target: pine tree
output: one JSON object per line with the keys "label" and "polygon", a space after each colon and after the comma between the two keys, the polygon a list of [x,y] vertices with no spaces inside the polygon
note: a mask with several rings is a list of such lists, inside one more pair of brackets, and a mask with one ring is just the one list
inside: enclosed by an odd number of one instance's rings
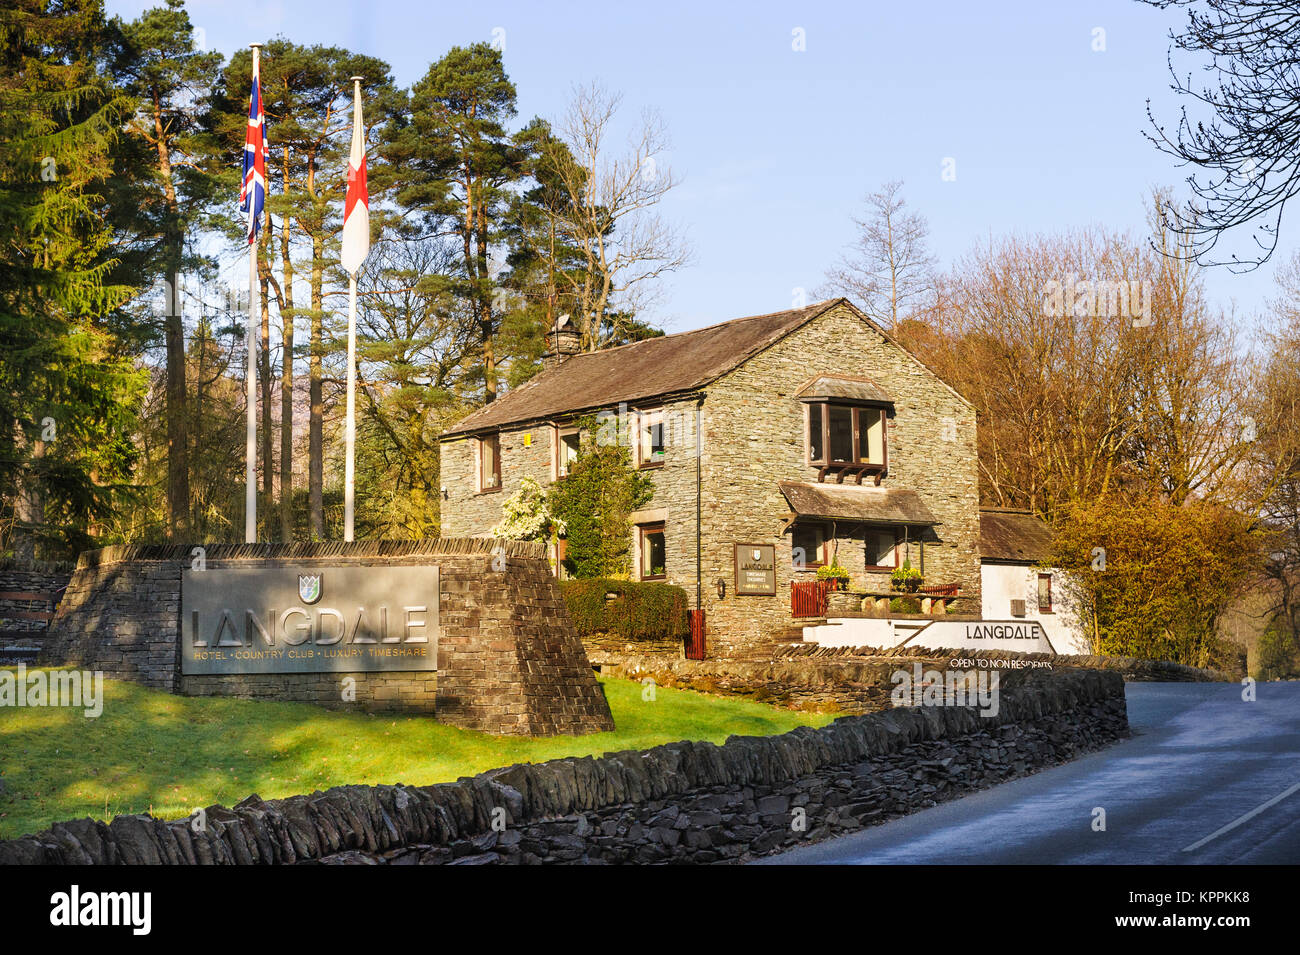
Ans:
{"label": "pine tree", "polygon": [[388,154],[405,172],[396,196],[399,203],[417,213],[434,234],[451,236],[459,252],[458,269],[448,283],[472,313],[478,332],[484,400],[490,402],[498,395],[500,356],[497,339],[501,325],[504,301],[496,296],[491,266],[494,251],[499,245],[513,187],[527,179],[525,157],[506,132],[506,125],[516,114],[516,89],[505,73],[501,53],[484,42],[466,48],[455,47],[431,66],[424,78],[411,87],[412,112],[390,126]]}
{"label": "pine tree", "polygon": [[137,110],[126,130],[144,147],[133,169],[145,171],[138,181],[140,194],[135,209],[150,248],[146,267],[162,269],[165,293],[164,337],[165,341],[167,449],[167,525],[169,539],[184,539],[190,527],[189,438],[186,428],[185,338],[180,287],[181,270],[194,262],[185,255],[186,238],[216,193],[216,182],[204,167],[211,163],[211,147],[201,134],[204,111],[222,59],[220,54],[196,50],[194,32],[182,0],[167,0],[167,6],[149,9],[129,24],[116,19],[110,24],[116,34],[112,66],[115,77],[136,100]]}
{"label": "pine tree", "polygon": [[120,308],[134,291],[118,275],[104,185],[112,176],[121,125],[130,113],[131,101],[105,76],[106,27],[101,3],[90,0],[16,0],[0,10],[0,235],[0,337],[6,344],[0,355],[0,488],[14,556],[67,553],[87,543],[94,524],[112,513],[115,486],[127,475],[134,452],[129,436],[144,384],[131,359],[140,339]]}

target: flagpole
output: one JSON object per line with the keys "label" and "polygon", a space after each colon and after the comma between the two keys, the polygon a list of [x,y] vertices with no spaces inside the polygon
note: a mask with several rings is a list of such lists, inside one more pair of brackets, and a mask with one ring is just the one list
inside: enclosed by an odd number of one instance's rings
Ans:
{"label": "flagpole", "polygon": [[346,418],[345,431],[345,468],[344,541],[354,541],[354,470],[355,448],[355,400],[356,378],[355,338],[357,284],[356,275],[349,274],[349,305],[347,351]]}
{"label": "flagpole", "polygon": [[[357,274],[355,270],[349,270],[349,299],[347,353],[345,449],[344,539],[348,543],[354,540],[354,519],[355,417],[356,365],[356,328]],[[354,91],[354,146],[360,133],[361,85],[363,77],[353,75]],[[364,163],[364,151],[360,160]],[[354,264],[359,269],[360,261]],[[366,237],[368,243],[368,224]]]}
{"label": "flagpole", "polygon": [[[246,507],[245,538],[247,543],[255,543],[257,538],[256,459],[256,415],[257,405],[256,382],[257,339],[256,335],[260,293],[257,269],[257,244],[255,240],[249,242],[249,308],[247,334],[246,404],[247,408],[246,433]],[[262,44],[249,44],[253,52],[253,77],[259,76],[260,48]],[[250,199],[250,211],[253,204]]]}

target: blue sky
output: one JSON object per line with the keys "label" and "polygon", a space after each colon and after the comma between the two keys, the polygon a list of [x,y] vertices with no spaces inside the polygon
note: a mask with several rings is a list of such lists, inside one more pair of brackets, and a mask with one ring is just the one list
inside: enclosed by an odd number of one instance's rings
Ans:
{"label": "blue sky", "polygon": [[[902,179],[909,205],[929,218],[933,251],[944,266],[990,235],[1060,230],[1092,225],[1139,234],[1145,226],[1143,200],[1156,185],[1180,186],[1184,173],[1144,138],[1147,98],[1160,118],[1174,122],[1179,103],[1169,89],[1167,33],[1186,15],[1125,0],[1092,2],[778,3],[423,3],[412,0],[190,0],[188,6],[209,47],[225,51],[281,33],[296,42],[339,44],[386,59],[403,86],[419,78],[447,48],[504,35],[506,66],[519,91],[520,118],[559,115],[574,83],[595,80],[622,93],[629,121],[645,106],[661,111],[674,142],[666,161],[685,179],[664,212],[686,229],[695,251],[694,265],[668,279],[653,320],[672,331],[790,306],[795,288],[815,289],[850,240],[862,197],[888,180]],[[1211,298],[1247,324],[1273,294],[1273,273],[1298,246],[1286,220],[1275,260],[1249,275],[1212,268],[1206,279]],[[131,17],[154,2],[108,2],[109,12]],[[941,179],[943,160],[955,159],[956,181]],[[1105,52],[1092,50],[1097,27],[1104,29]],[[792,49],[795,29],[803,30],[805,50]],[[1184,72],[1199,65],[1184,57]]]}

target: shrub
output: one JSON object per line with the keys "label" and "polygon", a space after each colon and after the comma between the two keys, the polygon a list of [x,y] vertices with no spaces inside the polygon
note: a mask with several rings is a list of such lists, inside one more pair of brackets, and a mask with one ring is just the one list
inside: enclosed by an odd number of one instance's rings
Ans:
{"label": "shrub", "polygon": [[566,476],[553,484],[547,492],[550,515],[565,528],[566,546],[565,569],[575,577],[597,579],[628,572],[630,564],[631,526],[629,515],[647,503],[653,494],[653,480],[632,466],[628,447],[623,444],[602,444],[596,438],[593,419],[584,419],[579,457],[569,466]]}
{"label": "shrub", "polygon": [[1262,538],[1248,515],[1201,501],[1178,505],[1157,501],[1099,500],[1065,508],[1054,524],[1053,554],[1047,563],[1070,572],[1062,585],[1063,604],[1074,607],[1091,638],[1093,653],[1166,660],[1193,666],[1210,666],[1227,657],[1215,630],[1216,620],[1261,558]]}
{"label": "shrub", "polygon": [[[641,639],[675,638],[685,635],[689,629],[687,614],[688,602],[686,591],[679,586],[657,582],[646,582],[601,578],[561,580],[560,589],[571,619],[579,635],[586,636],[602,632],[613,633],[632,640]],[[607,599],[607,594],[615,594],[615,599]]]}
{"label": "shrub", "polygon": [[1297,674],[1297,645],[1291,634],[1281,631],[1275,627],[1271,627],[1259,636],[1257,666],[1260,676],[1265,679],[1290,678]]}
{"label": "shrub", "polygon": [[890,600],[890,611],[894,613],[921,613],[921,604],[919,599],[912,597],[895,597]]}

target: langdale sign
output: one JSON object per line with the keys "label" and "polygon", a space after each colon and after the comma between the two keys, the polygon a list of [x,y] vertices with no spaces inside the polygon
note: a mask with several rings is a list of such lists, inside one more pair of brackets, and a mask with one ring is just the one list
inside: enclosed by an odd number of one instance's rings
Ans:
{"label": "langdale sign", "polygon": [[995,620],[957,621],[938,619],[927,624],[907,638],[903,643],[935,649],[981,649],[1055,653],[1045,628],[1037,621],[1018,620],[1004,621]]}
{"label": "langdale sign", "polygon": [[181,594],[182,673],[188,675],[341,672],[436,671],[439,627],[439,576],[437,567],[327,567],[302,564],[256,569],[183,570]]}

